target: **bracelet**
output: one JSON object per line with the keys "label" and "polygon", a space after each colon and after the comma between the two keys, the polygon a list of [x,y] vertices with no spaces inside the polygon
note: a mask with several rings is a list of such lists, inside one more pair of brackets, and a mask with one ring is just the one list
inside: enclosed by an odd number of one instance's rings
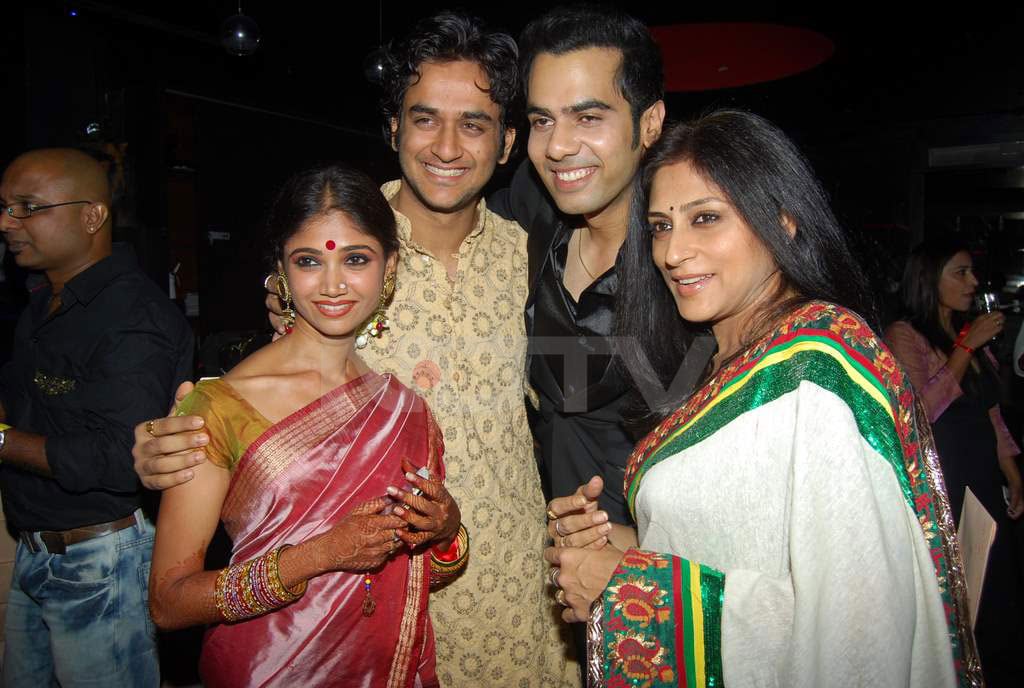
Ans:
{"label": "bracelet", "polygon": [[959,340],[954,343],[954,348],[960,348],[966,351],[968,354],[973,355],[975,351],[975,349],[968,346]]}
{"label": "bracelet", "polygon": [[215,602],[223,620],[229,623],[261,615],[295,601],[305,592],[307,584],[305,580],[294,589],[287,588],[280,579],[279,564],[280,553],[291,545],[283,545],[258,558],[235,564],[221,570],[217,577],[215,585]]}
{"label": "bracelet", "polygon": [[267,574],[266,579],[277,598],[285,600],[285,603],[290,603],[298,599],[305,593],[307,586],[307,581],[304,580],[293,589],[286,587],[281,580],[279,569],[279,561],[280,553],[291,546],[287,544],[274,550],[267,555]]}
{"label": "bracelet", "polygon": [[430,550],[430,586],[435,587],[447,583],[461,573],[468,563],[469,547],[469,541],[468,532],[464,525],[460,524],[458,534],[451,544],[447,549],[441,550],[435,547]]}
{"label": "bracelet", "polygon": [[971,323],[966,323],[959,332],[954,342],[954,348],[960,348],[968,352],[968,354],[973,355],[975,349],[970,347],[963,343],[967,336],[971,328]]}

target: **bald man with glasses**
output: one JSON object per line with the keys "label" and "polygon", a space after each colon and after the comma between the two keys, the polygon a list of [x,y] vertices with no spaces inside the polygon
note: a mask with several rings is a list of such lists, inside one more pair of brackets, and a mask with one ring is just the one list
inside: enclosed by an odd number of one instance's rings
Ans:
{"label": "bald man with glasses", "polygon": [[0,233],[18,266],[44,276],[16,325],[12,358],[0,370],[0,487],[5,515],[19,539],[5,619],[4,686],[158,686],[159,676],[154,630],[148,613],[146,597],[154,527],[140,510],[140,490],[130,455],[134,424],[158,414],[178,383],[192,375],[192,332],[178,309],[139,269],[129,248],[112,245],[110,190],[104,168],[90,156],[72,149],[41,149],[21,155],[6,169],[0,182]]}

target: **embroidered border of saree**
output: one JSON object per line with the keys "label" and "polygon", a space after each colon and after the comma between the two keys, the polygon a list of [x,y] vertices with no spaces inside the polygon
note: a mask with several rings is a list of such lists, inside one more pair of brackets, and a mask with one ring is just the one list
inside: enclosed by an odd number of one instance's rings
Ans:
{"label": "embroidered border of saree", "polygon": [[[909,507],[916,513],[931,554],[946,615],[956,672],[961,686],[980,686],[980,667],[967,620],[962,567],[942,479],[926,424],[922,431],[909,384],[891,354],[859,317],[837,306],[814,301],[797,309],[775,333],[730,363],[635,448],[625,475],[626,496],[632,513],[641,480],[652,466],[707,438],[740,415],[791,392],[803,381],[810,381],[846,400],[855,416],[862,438],[890,463]],[[610,687],[625,679],[632,685],[648,686],[674,682],[689,686],[721,685],[720,622],[724,574],[681,558],[629,550],[605,597],[603,613],[607,661],[603,668]],[[676,637],[671,649],[643,632],[667,599],[675,599]]]}

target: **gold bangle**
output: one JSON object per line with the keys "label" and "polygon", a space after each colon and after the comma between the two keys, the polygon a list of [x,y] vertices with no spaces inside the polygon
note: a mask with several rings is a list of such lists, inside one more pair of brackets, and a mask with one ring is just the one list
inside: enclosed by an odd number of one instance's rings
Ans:
{"label": "gold bangle", "polygon": [[279,569],[279,561],[280,553],[291,545],[284,545],[268,553],[267,566],[267,582],[271,589],[278,598],[288,603],[295,601],[304,594],[307,588],[307,581],[303,581],[297,585],[294,589],[290,589],[284,585],[281,579]]}
{"label": "gold bangle", "polygon": [[230,573],[230,567],[225,567],[218,574],[215,585],[215,600],[216,606],[221,615],[222,619],[227,622],[235,621],[234,615],[229,612],[225,597],[225,588],[227,584],[227,579]]}
{"label": "gold bangle", "polygon": [[253,616],[258,616],[270,610],[257,600],[253,590],[252,571],[255,564],[256,560],[250,560],[244,563],[244,569],[239,578],[240,584],[238,588],[244,602],[248,607]]}

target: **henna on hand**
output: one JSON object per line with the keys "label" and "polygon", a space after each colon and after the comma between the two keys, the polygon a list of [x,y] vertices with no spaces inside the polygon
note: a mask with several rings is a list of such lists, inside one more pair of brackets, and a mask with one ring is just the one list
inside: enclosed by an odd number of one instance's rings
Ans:
{"label": "henna on hand", "polygon": [[418,496],[396,488],[388,488],[391,497],[403,503],[405,507],[396,507],[393,512],[416,530],[398,532],[399,536],[409,547],[416,547],[428,542],[434,542],[443,546],[450,544],[457,534],[461,520],[461,513],[458,506],[439,479],[424,479],[414,474],[415,467],[405,459],[402,466],[407,472],[406,479],[413,485],[421,490],[422,494]]}
{"label": "henna on hand", "polygon": [[397,516],[377,513],[387,504],[385,498],[378,498],[364,503],[351,512],[329,531],[318,538],[316,547],[318,566],[321,570],[341,571],[364,571],[379,567],[389,559],[402,542],[395,537],[407,528],[405,521]]}

